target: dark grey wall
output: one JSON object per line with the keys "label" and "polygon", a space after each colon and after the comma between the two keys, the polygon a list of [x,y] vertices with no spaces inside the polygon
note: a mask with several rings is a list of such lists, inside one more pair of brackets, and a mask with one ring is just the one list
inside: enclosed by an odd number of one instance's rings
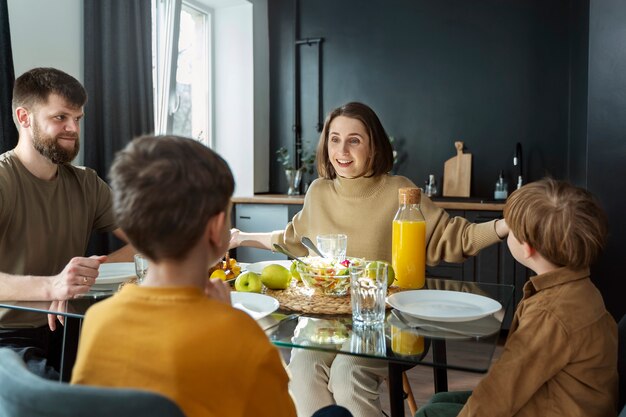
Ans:
{"label": "dark grey wall", "polygon": [[[516,141],[523,144],[527,179],[537,179],[548,173],[560,179],[567,175],[570,104],[570,1],[503,0],[271,0],[269,4],[271,71],[271,155],[279,147],[293,144],[294,38],[298,20],[298,39],[323,37],[323,106],[325,113],[350,100],[362,101],[372,106],[379,115],[388,133],[395,137],[405,158],[398,171],[421,186],[429,173],[435,173],[441,184],[444,161],[455,155],[454,140],[462,140],[473,157],[472,196],[491,197],[498,172],[502,169],[513,180],[512,158]],[[317,80],[314,48],[301,47],[302,124],[305,146],[312,147],[319,137],[315,129]],[[271,175],[271,190],[277,192],[287,190],[282,171],[275,163]]]}
{"label": "dark grey wall", "polygon": [[590,0],[589,39],[588,114],[587,145],[588,149],[587,160],[588,167],[587,180],[589,190],[599,197],[609,216],[610,228],[609,242],[601,261],[593,270],[594,280],[602,292],[609,309],[618,320],[626,313],[626,303],[624,299],[623,283],[626,273],[625,263],[626,235],[626,224],[624,212],[626,208],[626,51],[626,3],[622,0]]}

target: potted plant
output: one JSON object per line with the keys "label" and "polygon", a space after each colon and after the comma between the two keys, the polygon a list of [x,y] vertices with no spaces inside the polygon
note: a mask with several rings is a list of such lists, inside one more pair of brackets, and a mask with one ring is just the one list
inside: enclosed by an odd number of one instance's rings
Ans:
{"label": "potted plant", "polygon": [[277,151],[277,160],[283,167],[289,186],[287,194],[290,195],[299,195],[300,193],[299,189],[303,174],[306,173],[312,174],[314,172],[315,154],[306,152],[298,151],[298,155],[302,155],[300,162],[300,168],[296,169],[289,152],[286,147],[280,147]]}

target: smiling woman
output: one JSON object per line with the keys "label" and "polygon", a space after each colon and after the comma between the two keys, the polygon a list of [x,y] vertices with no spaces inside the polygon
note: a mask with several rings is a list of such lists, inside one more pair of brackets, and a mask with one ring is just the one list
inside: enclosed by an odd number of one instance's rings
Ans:
{"label": "smiling woman", "polygon": [[[392,146],[379,118],[369,106],[352,101],[331,111],[326,119],[317,147],[317,166],[320,177],[310,185],[303,208],[284,229],[268,234],[244,233],[234,230],[231,240],[233,246],[239,245],[271,248],[273,244],[283,246],[297,256],[304,256],[308,251],[301,243],[301,236],[316,236],[329,233],[341,233],[347,235],[347,247],[346,256],[374,260],[391,261],[391,224],[398,207],[398,188],[417,187],[408,178],[389,174],[394,160]],[[344,405],[355,415],[362,417],[379,416],[381,412],[378,396],[371,397],[386,374],[387,366],[345,356],[321,355],[296,349],[292,353],[289,369],[294,377],[291,383],[299,415],[310,415],[325,404],[336,403]],[[429,246],[425,252],[429,263],[436,264],[443,258],[450,262],[460,262],[482,248],[499,241],[494,223],[470,224],[466,219],[452,218],[425,196],[421,205],[427,224]],[[310,395],[313,387],[316,394]]]}

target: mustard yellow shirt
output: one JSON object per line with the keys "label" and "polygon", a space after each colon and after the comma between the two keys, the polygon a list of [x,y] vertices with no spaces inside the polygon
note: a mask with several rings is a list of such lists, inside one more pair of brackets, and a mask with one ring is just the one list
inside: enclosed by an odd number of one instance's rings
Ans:
{"label": "mustard yellow shirt", "polygon": [[225,304],[207,298],[198,288],[161,288],[126,285],[118,294],[91,307],[87,312],[82,329],[77,358],[71,383],[100,386],[141,388],[161,393],[177,403],[187,417],[238,417],[249,416],[296,417],[295,407],[288,391],[288,376],[278,352],[255,321],[245,313]]}
{"label": "mustard yellow shirt", "polygon": [[590,280],[588,269],[573,271],[566,268],[559,269],[533,277],[524,285],[524,296],[517,308],[502,355],[473,392],[458,417],[510,416],[521,417],[616,417],[618,380],[617,369],[617,326],[613,318],[606,310],[600,293]]}

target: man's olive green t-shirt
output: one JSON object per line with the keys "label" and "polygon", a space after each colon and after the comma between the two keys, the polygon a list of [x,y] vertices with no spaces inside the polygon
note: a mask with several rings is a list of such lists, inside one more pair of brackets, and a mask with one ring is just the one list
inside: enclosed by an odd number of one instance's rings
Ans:
{"label": "man's olive green t-shirt", "polygon": [[[58,175],[52,180],[43,180],[36,177],[21,163],[12,150],[0,155],[0,272],[19,275],[55,275],[62,271],[71,258],[85,255],[92,230],[107,232],[116,228],[112,211],[112,198],[110,188],[93,170],[68,164],[58,165]],[[46,324],[46,317],[12,310],[0,309],[0,327],[6,328],[21,327],[34,327]]]}

